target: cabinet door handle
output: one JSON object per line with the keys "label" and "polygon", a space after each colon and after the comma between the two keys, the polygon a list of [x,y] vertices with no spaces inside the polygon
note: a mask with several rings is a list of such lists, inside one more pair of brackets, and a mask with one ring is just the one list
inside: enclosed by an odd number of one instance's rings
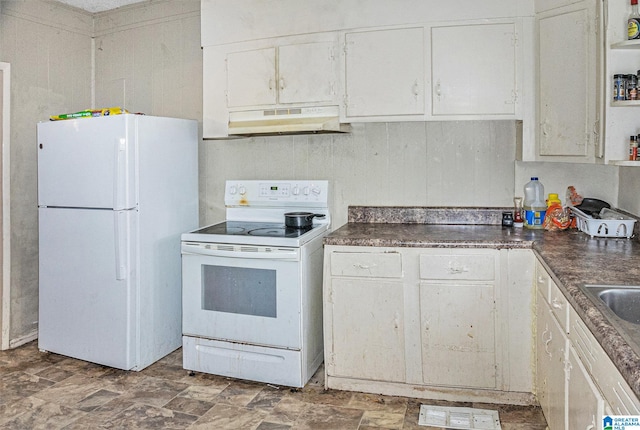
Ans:
{"label": "cabinet door handle", "polygon": [[399,329],[400,325],[399,317],[398,313],[395,313],[394,316],[393,325],[394,323],[394,329],[397,330]]}
{"label": "cabinet door handle", "polygon": [[420,88],[418,82],[418,80],[415,80],[413,87],[413,92],[417,99],[418,95],[419,97],[420,92]]}
{"label": "cabinet door handle", "polygon": [[552,304],[553,308],[558,309],[563,309],[563,304],[558,299],[554,298],[552,301]]}
{"label": "cabinet door handle", "polygon": [[[552,355],[549,350],[549,344],[552,340],[552,334],[553,333],[549,332],[549,337],[545,342],[545,351],[550,358]],[[547,331],[548,330],[545,330],[545,334]],[[543,339],[544,337],[544,332],[543,334]]]}
{"label": "cabinet door handle", "polygon": [[439,101],[440,99],[442,94],[441,87],[441,83],[439,79],[436,84],[436,88],[435,91],[438,98]]}
{"label": "cabinet door handle", "polygon": [[550,133],[550,126],[549,124],[546,120],[541,123],[541,131],[542,133],[545,138],[549,137]]}
{"label": "cabinet door handle", "polygon": [[268,84],[268,86],[269,90],[273,90],[274,86],[274,81],[273,79],[269,79]]}
{"label": "cabinet door handle", "polygon": [[279,86],[280,90],[283,90],[285,87],[285,83],[284,78],[280,78],[279,82]]}

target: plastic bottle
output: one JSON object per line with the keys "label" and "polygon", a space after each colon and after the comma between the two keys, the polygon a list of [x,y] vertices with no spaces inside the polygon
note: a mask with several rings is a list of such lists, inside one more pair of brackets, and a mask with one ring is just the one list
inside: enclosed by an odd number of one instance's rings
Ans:
{"label": "plastic bottle", "polygon": [[630,0],[631,6],[631,13],[628,18],[628,39],[631,40],[640,38],[640,13],[638,7],[638,0]]}
{"label": "plastic bottle", "polygon": [[546,203],[547,204],[547,208],[549,207],[553,204],[560,204],[561,206],[561,201],[557,193],[549,193]]}
{"label": "plastic bottle", "polygon": [[523,206],[524,214],[524,224],[525,228],[534,229],[543,229],[543,223],[546,213],[547,206],[544,200],[544,187],[541,182],[538,181],[538,177],[531,177],[531,181],[526,184],[524,188],[524,202]]}

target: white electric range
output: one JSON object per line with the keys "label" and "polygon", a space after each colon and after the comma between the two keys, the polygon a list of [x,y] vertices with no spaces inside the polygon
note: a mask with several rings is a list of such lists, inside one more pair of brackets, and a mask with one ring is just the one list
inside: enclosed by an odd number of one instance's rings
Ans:
{"label": "white electric range", "polygon": [[[322,239],[330,230],[329,192],[327,181],[234,181],[226,181],[225,193],[226,221],[182,234],[183,298],[183,367],[189,370],[302,388],[323,361],[322,321],[322,274],[323,254]],[[301,229],[285,227],[284,216],[288,212],[307,212],[326,215],[322,218],[314,217],[312,227]]]}

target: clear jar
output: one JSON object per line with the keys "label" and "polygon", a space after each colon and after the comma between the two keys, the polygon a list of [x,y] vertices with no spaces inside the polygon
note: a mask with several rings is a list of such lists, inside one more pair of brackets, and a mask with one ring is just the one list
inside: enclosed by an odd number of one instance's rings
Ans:
{"label": "clear jar", "polygon": [[626,75],[622,74],[615,74],[613,78],[613,101],[622,101],[626,100],[626,89],[627,87],[626,80],[627,82]]}

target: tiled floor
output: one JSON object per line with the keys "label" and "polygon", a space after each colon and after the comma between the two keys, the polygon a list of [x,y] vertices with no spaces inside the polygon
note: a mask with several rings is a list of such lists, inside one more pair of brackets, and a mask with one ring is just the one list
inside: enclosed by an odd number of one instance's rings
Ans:
{"label": "tiled floor", "polygon": [[181,366],[181,349],[140,372],[125,372],[57,355],[38,352],[36,341],[13,350],[0,352],[0,429],[203,429],[256,429],[260,430],[291,429],[360,429],[429,429],[418,425],[418,416],[421,403],[498,409],[503,430],[543,430],[546,426],[541,410],[536,407],[439,402],[324,389],[321,369],[303,389],[291,389],[197,373],[191,377]]}

